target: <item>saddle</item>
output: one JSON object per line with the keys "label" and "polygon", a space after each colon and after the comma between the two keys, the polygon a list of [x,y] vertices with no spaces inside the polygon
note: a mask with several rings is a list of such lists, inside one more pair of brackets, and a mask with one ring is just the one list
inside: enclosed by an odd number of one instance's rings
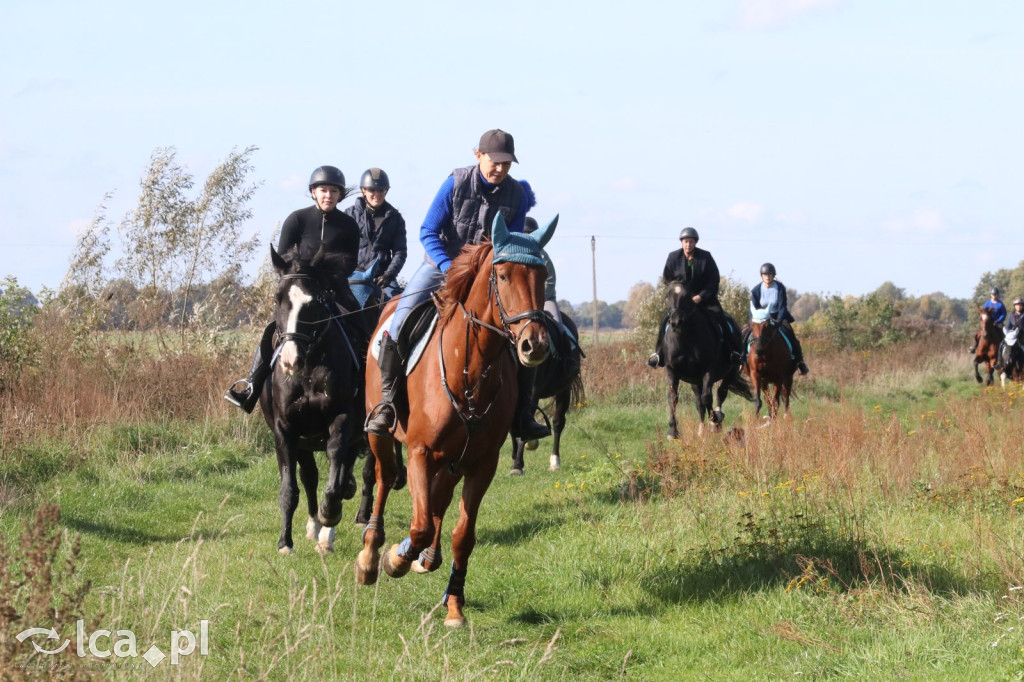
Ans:
{"label": "saddle", "polygon": [[[404,366],[407,375],[412,372],[423,352],[436,326],[439,313],[433,299],[429,298],[416,305],[408,314],[397,334],[396,341],[398,348],[398,353]],[[380,343],[385,331],[389,329],[395,313],[391,312],[380,324],[377,332],[371,341],[371,353],[375,359],[379,358]]]}

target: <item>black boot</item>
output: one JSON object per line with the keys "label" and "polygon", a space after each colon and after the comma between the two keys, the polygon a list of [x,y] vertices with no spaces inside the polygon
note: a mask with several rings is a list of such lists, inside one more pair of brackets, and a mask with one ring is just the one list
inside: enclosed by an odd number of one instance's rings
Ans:
{"label": "black boot", "polygon": [[247,413],[251,413],[257,403],[262,392],[263,384],[270,372],[270,368],[264,360],[261,346],[255,352],[248,377],[235,382],[229,387],[224,395],[225,399],[242,409]]}
{"label": "black boot", "polygon": [[364,426],[366,432],[381,436],[391,436],[397,423],[397,414],[394,402],[403,372],[403,366],[398,351],[397,344],[386,331],[382,338],[378,361],[381,374],[381,400],[368,413]]}
{"label": "black boot", "polygon": [[546,425],[535,422],[533,415],[536,410],[537,403],[533,396],[535,379],[537,370],[533,368],[520,367],[517,376],[519,392],[516,407],[516,411],[510,431],[513,436],[525,441],[536,440],[552,435],[550,430]]}
{"label": "black boot", "polygon": [[749,348],[751,344],[752,329],[749,325],[742,330],[741,349],[741,366],[745,366],[747,363]]}
{"label": "black boot", "polygon": [[665,328],[667,322],[668,316],[666,315],[659,326],[658,335],[655,347],[655,352],[650,355],[647,361],[648,366],[652,367],[652,368],[663,367],[665,364],[662,354],[662,344],[664,336]]}
{"label": "black boot", "polygon": [[806,375],[809,373],[809,369],[804,360],[803,355],[802,347],[799,341],[793,333],[791,337],[793,345],[793,354],[797,364],[797,368],[801,375]]}

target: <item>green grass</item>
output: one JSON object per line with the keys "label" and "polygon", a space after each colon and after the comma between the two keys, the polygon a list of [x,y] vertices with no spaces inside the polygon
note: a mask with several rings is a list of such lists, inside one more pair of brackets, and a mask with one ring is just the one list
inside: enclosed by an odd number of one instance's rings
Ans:
{"label": "green grass", "polygon": [[[947,453],[924,454],[904,486],[880,476],[887,458],[905,455],[917,438],[947,439],[956,427],[922,414],[922,404],[976,429],[957,405],[995,399],[965,378],[914,375],[844,389],[842,404],[817,391],[794,402],[792,424],[757,431],[749,408],[730,397],[728,424],[748,427],[748,449],[729,447],[717,436],[695,439],[691,401],[681,402],[684,443],[666,443],[662,392],[633,388],[570,415],[560,472],[547,472],[548,443],[527,456],[527,475],[510,478],[508,447],[482,509],[466,587],[468,629],[447,632],[434,608],[446,586],[447,570],[355,586],[351,567],[361,544],[354,501],[347,504],[333,554],[321,558],[302,536],[304,513],[296,513],[296,554],[278,555],[278,475],[268,433],[259,420],[232,415],[230,422],[146,424],[97,429],[75,445],[55,439],[32,447],[0,466],[0,474],[22,492],[0,518],[2,534],[12,542],[35,504],[49,500],[61,505],[63,527],[82,536],[83,577],[93,582],[87,608],[104,627],[134,631],[142,654],[152,642],[164,649],[172,629],[198,630],[200,619],[210,620],[210,655],[186,657],[175,671],[166,661],[145,676],[194,678],[347,679],[777,679],[782,677],[884,679],[1020,679],[1024,670],[1024,607],[1014,578],[1024,575],[1024,526],[1016,502],[1024,475],[1016,439],[1000,440],[951,474]],[[408,492],[393,493],[385,524],[389,544],[406,537],[410,515]],[[1020,424],[1021,409],[1011,402],[983,418],[1004,430]],[[844,461],[844,479],[818,460],[847,447],[857,452]],[[831,434],[843,422],[858,437]],[[66,637],[74,624],[56,623]]]}

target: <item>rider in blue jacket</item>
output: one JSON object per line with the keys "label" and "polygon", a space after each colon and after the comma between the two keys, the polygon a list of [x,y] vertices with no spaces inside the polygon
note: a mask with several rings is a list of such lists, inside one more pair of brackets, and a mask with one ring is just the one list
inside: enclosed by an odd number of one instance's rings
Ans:
{"label": "rider in blue jacket", "polygon": [[[989,311],[992,315],[993,322],[997,325],[1001,325],[1006,318],[1007,312],[1004,304],[1000,299],[1000,291],[997,287],[993,286],[990,292],[990,299],[985,302],[982,307],[984,310]],[[975,353],[980,339],[980,331],[975,333],[975,340],[973,345],[969,350],[970,353]]]}

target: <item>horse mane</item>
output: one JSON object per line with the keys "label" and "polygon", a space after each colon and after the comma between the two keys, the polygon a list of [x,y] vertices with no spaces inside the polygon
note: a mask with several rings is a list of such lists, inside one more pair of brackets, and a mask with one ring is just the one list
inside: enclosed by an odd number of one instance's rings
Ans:
{"label": "horse mane", "polygon": [[489,240],[480,244],[466,246],[453,261],[446,274],[445,283],[439,291],[437,297],[440,303],[440,316],[443,321],[449,320],[458,308],[458,304],[465,301],[473,284],[484,265],[485,259],[490,257],[493,251],[493,245]]}

